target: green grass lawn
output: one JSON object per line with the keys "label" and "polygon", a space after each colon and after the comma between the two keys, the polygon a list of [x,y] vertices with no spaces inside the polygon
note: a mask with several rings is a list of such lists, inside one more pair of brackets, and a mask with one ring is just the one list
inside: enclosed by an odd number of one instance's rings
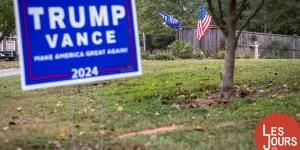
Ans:
{"label": "green grass lawn", "polygon": [[[188,103],[194,99],[205,98],[210,94],[218,92],[218,86],[220,82],[220,75],[223,65],[223,60],[178,60],[176,61],[143,61],[143,76],[139,77],[107,81],[103,82],[104,118],[104,137],[105,149],[149,149],[158,150],[162,149],[195,150],[217,150],[228,149],[233,150],[237,149],[241,150],[256,149],[254,141],[254,134],[256,126],[260,120],[270,114],[277,113],[287,114],[296,119],[300,123],[300,60],[236,60],[235,81],[237,85],[248,84],[253,96],[248,95],[244,98],[235,98],[226,103],[214,104],[207,108],[189,108],[178,110],[170,105]],[[96,148],[100,138],[100,85],[97,84],[55,88],[33,91],[21,92],[19,76],[0,78],[0,149],[15,149],[19,147],[26,149],[53,149],[59,142],[63,150],[72,147],[72,141],[69,136],[72,132],[70,122],[72,109],[70,105],[74,106],[74,118],[76,142],[75,147],[87,147]],[[140,135],[126,138],[119,138],[120,135],[130,132],[153,129],[174,124],[182,127],[175,131],[149,136]]]}

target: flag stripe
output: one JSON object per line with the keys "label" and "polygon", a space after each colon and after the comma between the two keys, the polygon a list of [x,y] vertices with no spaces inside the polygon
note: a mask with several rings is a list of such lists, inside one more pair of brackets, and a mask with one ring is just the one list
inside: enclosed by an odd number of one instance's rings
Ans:
{"label": "flag stripe", "polygon": [[197,29],[196,36],[198,40],[204,39],[203,38],[205,34],[206,34],[209,29],[209,28],[211,21],[211,16],[209,16],[206,10],[202,7],[200,9],[199,19],[197,25]]}

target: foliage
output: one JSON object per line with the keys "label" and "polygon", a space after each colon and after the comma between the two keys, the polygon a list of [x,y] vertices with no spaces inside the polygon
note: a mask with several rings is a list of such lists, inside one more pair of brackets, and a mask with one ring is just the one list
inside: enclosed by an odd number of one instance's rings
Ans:
{"label": "foliage", "polygon": [[13,0],[1,0],[0,3],[0,32],[2,32],[2,36],[0,36],[0,43],[3,39],[3,37],[13,35],[11,34],[15,34],[15,22],[14,13]]}
{"label": "foliage", "polygon": [[235,55],[235,59],[241,59],[241,55],[240,54],[236,52]]}
{"label": "foliage", "polygon": [[199,11],[199,6],[205,2],[205,0],[192,0],[188,1],[178,0],[137,0],[137,12],[139,24],[140,38],[143,32],[148,35],[147,42],[149,39],[149,44],[147,45],[148,49],[165,48],[165,46],[170,44],[169,40],[173,39],[174,42],[176,34],[174,29],[165,24],[164,19],[158,14],[158,10],[162,11],[170,15],[174,16],[179,22],[181,26],[185,26],[196,25]]}
{"label": "foliage", "polygon": [[243,58],[244,59],[253,59],[254,57],[254,55],[249,53],[248,53],[244,55]]}
{"label": "foliage", "polygon": [[214,50],[204,49],[200,51],[204,52],[202,53],[204,54],[204,58],[210,59],[214,59],[215,58],[215,54]]}
{"label": "foliage", "polygon": [[216,56],[216,59],[224,59],[225,57],[225,52],[226,51],[222,50],[218,52]]}
{"label": "foliage", "polygon": [[176,40],[178,41],[175,41],[171,44],[168,46],[169,51],[170,50],[171,50],[174,56],[185,59],[189,59],[193,57],[193,53],[197,51],[197,48],[196,48],[188,43],[182,41]]}
{"label": "foliage", "polygon": [[298,0],[290,0],[286,1],[278,0],[266,0],[265,4],[261,11],[253,20],[248,26],[248,30],[253,31],[260,32],[264,32],[264,27],[266,27],[266,31],[269,32],[277,34],[286,34],[291,35],[296,34],[300,35],[300,1]]}
{"label": "foliage", "polygon": [[265,55],[263,59],[281,59],[279,57],[271,55],[266,55],[266,57]]}
{"label": "foliage", "polygon": [[[218,52],[216,56],[216,59],[225,59],[225,52],[226,51],[222,50]],[[235,53],[235,59],[240,59],[241,58],[239,54],[237,53]]]}
{"label": "foliage", "polygon": [[266,56],[268,57],[272,55],[277,58],[284,58],[284,56],[285,52],[289,49],[287,47],[279,44],[279,42],[275,41],[274,41],[269,44],[267,46],[265,50]]}
{"label": "foliage", "polygon": [[204,54],[201,50],[200,52],[197,52],[193,53],[193,54],[192,58],[195,59],[196,59],[200,60],[204,58]]}
{"label": "foliage", "polygon": [[142,59],[149,60],[175,60],[177,59],[173,56],[169,55],[170,54],[160,52],[160,53],[153,54],[149,53],[142,53]]}

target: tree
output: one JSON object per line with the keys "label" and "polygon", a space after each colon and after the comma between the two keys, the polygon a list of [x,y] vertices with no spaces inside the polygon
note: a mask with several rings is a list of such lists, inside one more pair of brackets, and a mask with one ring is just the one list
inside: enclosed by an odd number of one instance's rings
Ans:
{"label": "tree", "polygon": [[251,31],[262,32],[271,32],[277,34],[286,34],[291,35],[296,34],[300,35],[300,1],[298,0],[290,0],[286,1],[278,0],[265,0],[265,4],[262,9],[260,13],[256,16],[253,19],[247,28],[247,30]]}
{"label": "tree", "polygon": [[15,34],[15,23],[14,12],[13,1],[11,0],[1,0],[0,3],[0,32],[2,32],[2,36],[0,36],[0,42],[2,41],[5,36],[9,36],[13,34]]}
{"label": "tree", "polygon": [[264,0],[260,0],[260,3],[256,7],[255,11],[249,16],[241,26],[239,30],[238,34],[236,34],[237,24],[241,17],[243,13],[250,5],[250,0],[243,0],[239,1],[239,7],[237,6],[238,4],[237,0],[228,0],[226,4],[227,4],[228,10],[227,18],[224,18],[223,6],[221,0],[217,0],[217,4],[218,12],[215,11],[215,5],[213,5],[212,0],[207,0],[209,10],[215,23],[220,27],[226,40],[225,57],[223,70],[221,74],[221,89],[220,98],[224,98],[226,99],[232,96],[235,92],[234,87],[234,75],[235,57],[235,53],[237,46],[238,40],[243,30],[249,23],[252,18],[257,14],[264,4]]}
{"label": "tree", "polygon": [[158,14],[158,10],[163,11],[168,14],[173,16],[179,21],[181,26],[196,25],[199,11],[199,6],[205,2],[205,0],[191,0],[187,1],[181,0],[137,0],[137,12],[138,16],[140,36],[144,32],[152,39],[150,44],[155,48],[158,47],[167,46],[168,41],[171,42],[175,39],[176,32],[170,27],[165,24],[163,18]]}

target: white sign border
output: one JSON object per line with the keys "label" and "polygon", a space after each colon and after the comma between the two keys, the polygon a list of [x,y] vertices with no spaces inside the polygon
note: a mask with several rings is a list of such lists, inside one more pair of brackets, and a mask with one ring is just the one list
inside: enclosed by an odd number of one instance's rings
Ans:
{"label": "white sign border", "polygon": [[39,89],[46,88],[50,88],[54,87],[72,85],[79,84],[83,84],[94,83],[98,81],[101,81],[113,79],[131,77],[138,76],[142,75],[141,57],[140,50],[140,46],[138,32],[138,24],[137,20],[136,7],[135,0],[131,0],[132,11],[133,19],[133,24],[135,33],[135,37],[136,53],[138,70],[137,72],[123,73],[119,74],[102,76],[98,77],[88,78],[77,79],[73,80],[61,81],[31,85],[26,85],[25,80],[25,70],[24,65],[23,50],[23,46],[21,32],[21,28],[19,12],[19,5],[18,0],[14,0],[14,8],[17,34],[19,57],[20,72],[21,80],[21,87],[23,91]]}

